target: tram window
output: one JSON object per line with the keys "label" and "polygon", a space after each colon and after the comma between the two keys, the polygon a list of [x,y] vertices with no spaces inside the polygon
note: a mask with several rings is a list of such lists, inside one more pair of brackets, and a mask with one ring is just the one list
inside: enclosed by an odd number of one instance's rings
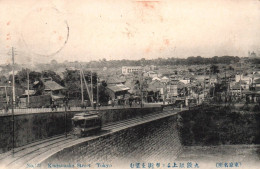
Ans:
{"label": "tram window", "polygon": [[79,121],[74,121],[74,126],[77,127],[82,127],[84,124],[84,120],[77,120]]}
{"label": "tram window", "polygon": [[94,119],[95,120],[90,120],[86,121],[86,127],[89,127],[97,125],[96,124],[96,120]]}

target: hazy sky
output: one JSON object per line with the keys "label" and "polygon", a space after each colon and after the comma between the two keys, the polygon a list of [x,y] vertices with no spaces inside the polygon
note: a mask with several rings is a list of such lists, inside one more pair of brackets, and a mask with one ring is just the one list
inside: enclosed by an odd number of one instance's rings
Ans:
{"label": "hazy sky", "polygon": [[16,61],[19,63],[48,62],[53,59],[61,62],[66,60],[71,61],[83,61],[98,60],[104,58],[108,60],[115,59],[123,59],[158,58],[198,56],[207,57],[227,55],[242,56],[247,56],[247,51],[256,51],[260,49],[260,1],[254,0],[183,0],[142,1],[122,0],[79,0],[75,1],[61,0],[18,0],[0,0],[0,58],[3,64],[11,61],[11,57],[7,53],[13,45],[16,49]]}

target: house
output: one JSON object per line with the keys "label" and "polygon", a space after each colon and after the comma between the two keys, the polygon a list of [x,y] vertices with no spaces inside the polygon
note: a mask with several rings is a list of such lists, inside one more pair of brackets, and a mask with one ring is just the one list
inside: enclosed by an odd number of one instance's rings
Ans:
{"label": "house", "polygon": [[161,81],[161,79],[157,77],[155,77],[151,79],[153,80],[151,81]]}
{"label": "house", "polygon": [[172,81],[168,83],[167,86],[167,98],[176,97],[179,95],[183,95],[184,93],[185,84],[183,82],[179,81]]}
{"label": "house", "polygon": [[250,85],[252,81],[252,78],[249,76],[240,75],[236,75],[235,77],[235,81],[238,82],[241,80],[245,82],[246,82],[246,84]]}
{"label": "house", "polygon": [[243,88],[242,85],[241,86],[239,82],[237,82],[232,86],[231,85],[230,89],[233,94],[238,94],[243,90],[245,89]]}
{"label": "house", "polygon": [[150,70],[156,70],[158,68],[154,65],[151,65],[150,68]]}
{"label": "house", "polygon": [[63,87],[51,79],[47,78],[43,78],[39,81],[35,81],[33,84],[33,89],[35,90],[35,94],[38,95],[50,95],[53,100],[60,100],[64,98],[65,96],[65,92],[66,88]]}
{"label": "house", "polygon": [[165,76],[161,78],[161,82],[166,83],[167,83],[171,80],[167,77]]}
{"label": "house", "polygon": [[108,77],[106,81],[107,85],[112,85],[121,84],[125,84],[126,80],[127,79],[123,77],[119,77],[111,76],[113,77]]}
{"label": "house", "polygon": [[155,78],[153,77],[158,77],[158,74],[156,72],[152,71],[148,71],[147,73],[148,77]]}
{"label": "house", "polygon": [[107,91],[109,95],[112,100],[117,99],[124,99],[128,92],[129,89],[130,91],[130,88],[122,84],[117,84],[115,85],[110,85],[106,87]]}
{"label": "house", "polygon": [[152,82],[148,84],[148,91],[152,91],[156,92],[161,90],[161,89],[165,88],[165,86],[162,82],[158,80],[156,80],[152,81]]}
{"label": "house", "polygon": [[211,85],[217,83],[218,82],[217,75],[211,75],[209,81],[209,82]]}
{"label": "house", "polygon": [[198,75],[194,77],[196,78],[195,79],[200,82],[205,82],[206,84],[210,82],[210,78],[209,75]]}
{"label": "house", "polygon": [[[155,80],[151,82],[148,85],[147,92],[149,93],[153,93],[153,96],[150,95],[150,97],[153,97],[155,101],[163,100],[163,99],[165,95],[166,85],[160,81],[159,80]],[[156,96],[156,100],[155,98]]]}
{"label": "house", "polygon": [[260,78],[256,79],[254,79],[253,83],[253,87],[255,91],[260,91]]}
{"label": "house", "polygon": [[181,82],[185,84],[189,84],[190,83],[190,79],[181,79],[183,80],[178,80]]}

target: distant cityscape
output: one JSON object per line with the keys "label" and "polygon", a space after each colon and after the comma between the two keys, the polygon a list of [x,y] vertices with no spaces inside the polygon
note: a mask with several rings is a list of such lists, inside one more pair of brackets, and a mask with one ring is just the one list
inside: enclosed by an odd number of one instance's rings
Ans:
{"label": "distant cityscape", "polygon": [[[260,96],[260,68],[258,56],[255,52],[248,52],[248,57],[227,56],[206,58],[200,56],[183,59],[170,58],[166,59],[159,58],[152,60],[147,60],[143,58],[139,60],[115,60],[107,61],[106,59],[85,63],[64,61],[62,64],[53,59],[49,64],[40,64],[33,67],[27,67],[23,65],[16,64],[12,65],[2,65],[0,68],[0,94],[1,108],[4,112],[8,112],[11,102],[12,95],[14,95],[14,103],[16,108],[33,108],[56,107],[62,107],[66,104],[71,107],[93,106],[120,105],[127,105],[149,103],[174,104],[178,107],[187,107],[201,104],[204,102],[212,102],[222,104],[234,104],[238,103],[244,105],[249,103],[259,107],[257,104]],[[12,84],[12,68],[14,68],[14,73],[15,85]],[[14,86],[14,91],[11,90]]]}

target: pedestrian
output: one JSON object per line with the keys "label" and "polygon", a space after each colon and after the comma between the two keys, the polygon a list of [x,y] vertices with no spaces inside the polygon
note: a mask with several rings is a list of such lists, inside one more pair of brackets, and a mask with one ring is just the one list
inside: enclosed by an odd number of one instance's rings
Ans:
{"label": "pedestrian", "polygon": [[7,115],[9,108],[8,104],[7,103],[4,108],[5,108],[5,112]]}
{"label": "pedestrian", "polygon": [[114,107],[115,103],[114,99],[113,101],[112,99],[112,107]]}

